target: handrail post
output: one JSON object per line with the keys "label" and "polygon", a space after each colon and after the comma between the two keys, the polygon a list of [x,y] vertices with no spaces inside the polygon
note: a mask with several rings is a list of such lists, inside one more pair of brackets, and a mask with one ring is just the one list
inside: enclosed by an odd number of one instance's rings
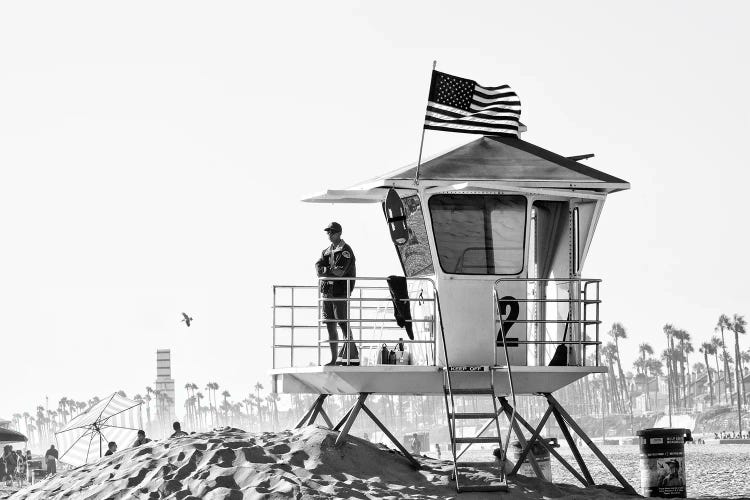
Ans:
{"label": "handrail post", "polygon": [[321,366],[321,341],[322,337],[321,332],[321,304],[320,278],[318,278],[317,297],[317,314],[318,322],[317,320],[318,328],[317,327],[318,339],[317,347],[318,354],[318,366]]}
{"label": "handrail post", "polygon": [[600,320],[599,316],[600,310],[599,306],[600,288],[600,282],[595,282],[596,288],[596,302],[595,307],[596,321],[595,325],[596,337],[596,346],[595,344],[596,352],[596,367],[600,366],[600,340],[599,336],[600,330],[599,326],[600,324]]}
{"label": "handrail post", "polygon": [[295,322],[294,320],[295,316],[295,289],[293,286],[291,289],[291,306],[290,313],[291,311],[290,338],[290,366],[294,368],[294,344]]}
{"label": "handrail post", "polygon": [[[587,289],[589,282],[587,281],[581,291],[581,295],[583,298],[582,311],[583,309],[583,322],[582,327],[583,331],[580,339],[586,340],[587,333],[587,329],[588,325],[586,321],[587,319],[587,296]],[[581,366],[586,366],[586,345],[585,343],[579,348],[582,349],[582,355]]]}
{"label": "handrail post", "polygon": [[273,343],[272,352],[272,368],[275,369],[276,367],[276,288],[278,288],[274,284],[273,289],[273,306],[272,315],[273,319],[272,334],[272,345]]}
{"label": "handrail post", "polygon": [[360,343],[359,346],[360,346],[359,351],[360,366],[364,365],[363,360],[364,362],[364,353],[363,344],[361,343],[362,339],[362,299],[362,286],[357,290],[359,295],[358,310],[358,319],[360,320],[358,330],[358,339]]}
{"label": "handrail post", "polygon": [[[353,331],[351,327],[351,309],[350,305],[351,283],[351,278],[346,278],[346,300],[347,316],[345,338],[345,340],[353,341]],[[352,346],[347,342],[345,342],[344,346],[347,356],[347,365],[350,365],[351,359],[351,350]],[[353,346],[356,348],[356,345]]]}

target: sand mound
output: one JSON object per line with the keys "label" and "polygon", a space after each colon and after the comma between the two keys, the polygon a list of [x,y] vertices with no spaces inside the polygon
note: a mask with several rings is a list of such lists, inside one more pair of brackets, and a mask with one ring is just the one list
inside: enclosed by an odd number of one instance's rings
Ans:
{"label": "sand mound", "polygon": [[[456,496],[454,484],[450,480],[452,466],[449,462],[420,457],[421,469],[416,472],[402,455],[387,448],[352,437],[340,448],[332,447],[337,434],[327,429],[313,426],[299,430],[254,434],[230,428],[154,443],[124,450],[97,462],[79,467],[22,490],[11,499],[166,499],[191,500],[197,498],[216,499],[293,498],[448,498]],[[520,476],[512,481],[510,493],[501,497],[515,499],[570,498],[614,498],[616,489],[583,489],[567,485],[556,485]],[[476,478],[491,480],[490,472],[477,469]],[[488,494],[460,495],[467,498],[489,498]]]}

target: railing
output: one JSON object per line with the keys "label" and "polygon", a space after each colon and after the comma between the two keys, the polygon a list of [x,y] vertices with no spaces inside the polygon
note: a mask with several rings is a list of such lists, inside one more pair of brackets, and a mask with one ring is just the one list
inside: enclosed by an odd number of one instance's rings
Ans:
{"label": "railing", "polygon": [[[409,339],[394,317],[393,303],[385,277],[367,277],[345,278],[321,277],[318,281],[344,281],[355,281],[356,286],[348,297],[327,298],[321,295],[320,286],[306,285],[273,285],[273,368],[322,365],[322,353],[328,350],[328,343],[353,344],[359,346],[361,365],[376,364],[380,345],[404,343],[412,358],[412,364],[435,365],[437,356],[435,338],[436,317],[435,286],[434,281],[428,278],[408,278],[409,297],[401,300],[410,303],[412,316],[410,322],[414,331],[414,339]],[[346,302],[348,320],[322,319],[323,301]],[[342,334],[338,340],[329,340],[326,328],[326,323],[346,323],[353,338],[346,339]],[[289,362],[279,363],[280,352],[289,352]],[[351,354],[351,349],[346,349],[347,355]]]}
{"label": "railing", "polygon": [[[496,347],[504,347],[507,355],[507,347],[534,346],[531,358],[526,351],[526,362],[515,361],[512,365],[546,366],[550,359],[550,347],[566,346],[566,366],[573,366],[600,365],[600,306],[599,291],[600,279],[569,278],[564,279],[502,278],[496,281],[493,290],[493,300],[496,305],[495,314],[496,329],[499,333],[496,343]],[[511,336],[519,330],[509,333],[516,326],[525,325],[525,335]],[[592,346],[596,347],[593,359],[587,360],[586,348]],[[511,288],[515,295],[519,295],[519,282],[526,285],[524,292],[517,297],[507,293]],[[503,361],[495,352],[496,364]],[[521,304],[527,308],[521,317]],[[548,330],[549,325],[555,329],[554,334]],[[515,317],[510,317],[515,310]]]}

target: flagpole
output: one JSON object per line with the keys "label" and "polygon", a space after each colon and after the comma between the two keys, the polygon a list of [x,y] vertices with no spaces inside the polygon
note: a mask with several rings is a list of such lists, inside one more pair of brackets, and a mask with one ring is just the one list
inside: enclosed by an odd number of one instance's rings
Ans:
{"label": "flagpole", "polygon": [[[423,147],[425,132],[424,123],[421,138],[419,152],[418,162],[415,174],[414,182],[417,186],[419,183],[419,176]],[[433,63],[432,71],[434,71],[436,67],[436,60],[434,60]],[[428,102],[429,100],[429,91],[428,93]],[[432,80],[432,72],[431,74],[431,82]]]}

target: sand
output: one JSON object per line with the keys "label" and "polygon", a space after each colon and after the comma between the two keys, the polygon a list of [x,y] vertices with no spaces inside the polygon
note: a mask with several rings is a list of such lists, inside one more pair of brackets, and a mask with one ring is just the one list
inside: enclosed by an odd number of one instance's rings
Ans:
{"label": "sand", "polygon": [[[129,448],[95,462],[62,473],[22,490],[10,497],[14,500],[57,499],[210,499],[300,498],[305,499],[328,498],[456,498],[455,484],[450,480],[452,463],[419,456],[421,469],[416,471],[400,453],[352,436],[339,449],[333,446],[337,433],[321,427],[311,426],[298,430],[254,434],[230,428],[147,444],[136,448]],[[494,498],[521,499],[612,499],[624,495],[621,489],[613,487],[581,488],[570,485],[557,485],[517,475],[509,483],[510,491],[506,493],[460,494],[459,498],[475,499]],[[476,469],[476,479],[491,481],[489,470]]]}

